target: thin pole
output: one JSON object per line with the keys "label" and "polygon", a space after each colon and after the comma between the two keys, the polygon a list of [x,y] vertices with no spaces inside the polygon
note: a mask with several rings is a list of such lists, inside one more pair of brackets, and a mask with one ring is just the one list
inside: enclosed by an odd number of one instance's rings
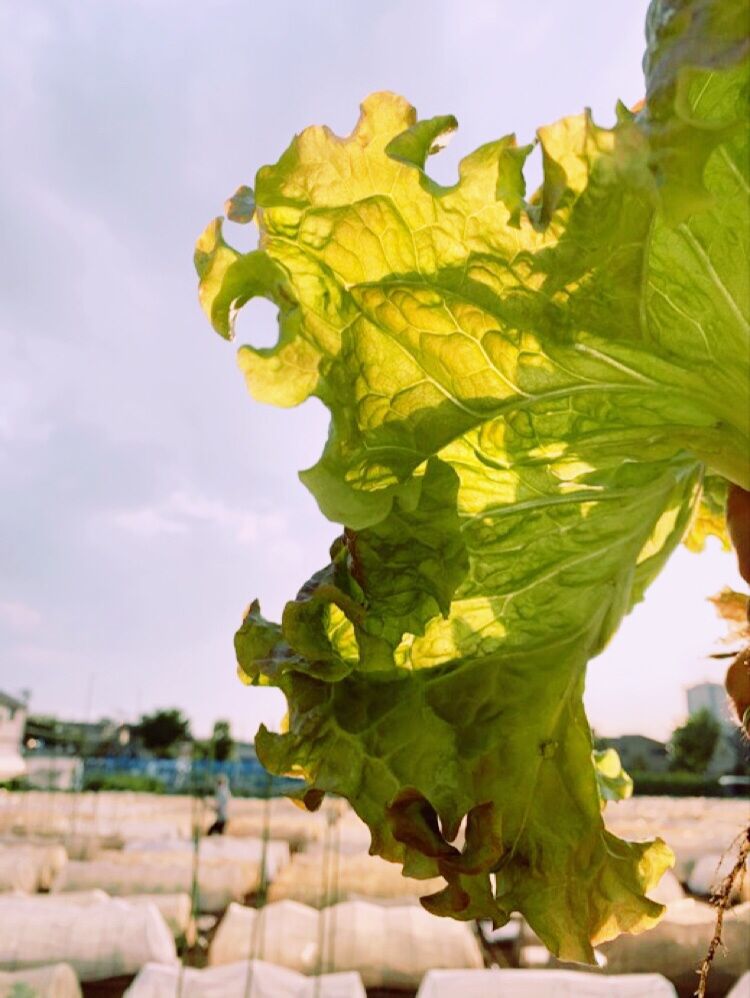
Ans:
{"label": "thin pole", "polygon": [[[260,925],[263,910],[266,904],[268,883],[267,872],[267,860],[268,844],[270,836],[270,818],[271,774],[269,773],[265,784],[264,793],[263,818],[259,884],[256,896],[257,912],[252,925],[248,966],[243,998],[251,998],[253,981],[254,961],[258,958],[262,959],[265,937],[265,923]],[[260,937],[260,946],[257,944]]]}
{"label": "thin pole", "polygon": [[341,850],[340,846],[341,830],[341,821],[339,815],[333,828],[334,846],[333,861],[332,884],[330,901],[331,913],[328,941],[329,945],[328,962],[328,972],[335,972],[336,922],[337,911],[336,907],[339,901],[339,881]]}
{"label": "thin pole", "polygon": [[332,831],[335,820],[334,808],[329,806],[327,813],[327,820],[323,846],[322,883],[323,888],[318,927],[318,955],[315,979],[313,989],[313,998],[319,998],[321,986],[321,975],[324,969],[324,964],[326,936],[326,917],[325,913],[329,905],[330,889],[330,862]]}
{"label": "thin pole", "polygon": [[[81,786],[74,782],[72,803],[70,817],[69,833],[71,837],[75,836],[77,824],[78,806],[80,802],[80,795],[83,791],[83,780],[87,755],[88,743],[86,730],[84,727],[84,735],[81,741],[80,750],[83,768]],[[92,717],[94,687],[95,683],[95,675],[92,671],[89,676],[86,693],[84,715],[84,725],[91,723]]]}
{"label": "thin pole", "polygon": [[[202,835],[203,813],[203,799],[198,797],[194,773],[193,759],[191,756],[190,772],[191,792],[191,817],[193,842],[191,888],[191,918],[195,924],[197,919],[199,898],[200,844]],[[187,953],[184,949],[181,957],[176,998],[182,998],[184,981],[185,962]]]}

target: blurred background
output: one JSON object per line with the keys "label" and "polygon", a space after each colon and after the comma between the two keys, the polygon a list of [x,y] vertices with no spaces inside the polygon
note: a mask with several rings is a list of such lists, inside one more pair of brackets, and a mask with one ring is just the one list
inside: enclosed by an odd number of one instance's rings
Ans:
{"label": "blurred background", "polygon": [[[544,0],[382,0],[378,4],[285,0],[268,5],[219,0],[211,4],[156,0],[0,0],[0,204],[3,214],[0,296],[0,771],[0,967],[7,973],[65,962],[74,970],[46,970],[20,983],[40,994],[122,994],[147,963],[133,996],[261,995],[382,993],[469,994],[472,985],[444,975],[496,965],[556,972],[529,928],[518,919],[502,930],[435,921],[413,902],[425,889],[367,854],[368,838],[351,814],[336,802],[309,816],[283,801],[256,760],[251,740],[260,721],[277,728],[285,707],[277,691],[246,689],[236,680],[232,638],[247,603],[256,596],[271,619],[326,558],[337,527],[325,521],[295,474],[317,460],[328,422],[316,400],[283,412],[250,400],[229,346],[212,333],[198,306],[191,251],[196,237],[238,185],[278,158],[295,132],[314,122],[348,134],[366,93],[387,88],[404,94],[424,116],[453,112],[461,130],[429,167],[436,179],[449,183],[463,154],[508,131],[527,143],[538,126],[590,106],[598,124],[612,125],[617,98],[632,106],[641,97],[645,0],[578,0],[565,6]],[[711,540],[701,556],[681,549],[589,673],[586,703],[599,748],[616,747],[635,782],[635,798],[608,809],[608,822],[618,834],[665,836],[679,854],[675,874],[662,884],[671,917],[649,936],[625,938],[602,948],[601,973],[659,972],[686,996],[714,923],[706,904],[722,854],[747,818],[747,756],[726,710],[722,674],[737,634],[708,599],[724,588],[742,588],[732,557]],[[750,913],[738,905],[733,939],[713,978],[715,994],[725,994],[746,968]],[[238,339],[268,346],[277,337],[274,308],[254,300],[239,320]],[[215,817],[216,777],[225,773],[233,794],[225,837],[202,838]],[[295,976],[331,971],[350,974],[324,984]],[[274,964],[269,978],[245,964],[250,956]],[[542,178],[536,153],[526,170],[530,188]],[[210,981],[178,968],[213,966]],[[254,234],[240,229],[235,244],[250,249]]]}

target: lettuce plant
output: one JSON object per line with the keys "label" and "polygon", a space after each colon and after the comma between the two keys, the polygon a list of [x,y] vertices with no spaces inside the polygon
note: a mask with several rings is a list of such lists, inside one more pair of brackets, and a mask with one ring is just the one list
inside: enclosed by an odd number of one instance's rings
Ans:
{"label": "lettuce plant", "polygon": [[258,731],[258,756],[271,771],[304,776],[310,808],[328,791],[346,797],[372,832],[372,852],[401,864],[410,877],[444,877],[446,889],[422,900],[432,913],[502,922],[519,910],[553,953],[566,960],[592,961],[594,944],[653,925],[663,909],[646,896],[673,858],[663,841],[625,843],[605,829],[601,801],[627,791],[628,783],[611,756],[596,760],[582,701],[587,661],[599,653],[698,516],[698,530],[715,529],[725,480],[749,487],[747,38],[743,0],[654,0],[648,14],[645,105],[634,114],[620,105],[613,129],[598,127],[587,112],[538,129],[545,176],[541,188],[527,199],[522,168],[532,146],[519,147],[511,134],[482,146],[461,161],[457,183],[441,187],[426,172],[426,161],[456,124],[452,116],[420,120],[405,99],[385,92],[367,97],[354,133],[342,139],[323,126],[308,128],[227,203],[228,218],[259,225],[260,249],[240,254],[225,241],[219,218],[199,238],[195,257],[202,305],[218,333],[230,339],[236,311],[255,295],[270,299],[279,309],[279,338],[273,348],[240,347],[239,364],[255,399],[291,407],[314,395],[331,411],[330,432],[318,464],[300,474],[327,518],[343,526],[327,565],[303,585],[276,625],[253,602],[235,639],[240,674],[248,683],[280,687],[290,706],[285,732]]}

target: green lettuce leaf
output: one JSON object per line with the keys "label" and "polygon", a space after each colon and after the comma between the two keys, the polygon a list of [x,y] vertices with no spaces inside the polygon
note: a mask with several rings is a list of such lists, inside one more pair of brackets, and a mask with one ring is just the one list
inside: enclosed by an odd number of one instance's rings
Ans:
{"label": "green lettuce leaf", "polygon": [[699,552],[703,550],[709,535],[717,538],[724,550],[729,550],[731,546],[728,533],[726,512],[728,483],[723,477],[709,473],[704,478],[701,498],[695,510],[693,519],[683,541],[686,547],[693,552]]}
{"label": "green lettuce leaf", "polygon": [[[650,17],[646,106],[637,116],[621,109],[614,129],[599,128],[586,113],[540,129],[545,183],[527,202],[522,168],[528,151],[509,136],[481,147],[461,162],[456,184],[440,187],[425,172],[426,160],[456,123],[450,116],[422,120],[403,98],[382,92],[366,99],[355,131],[345,139],[317,126],[298,135],[276,165],[264,167],[231,207],[241,222],[252,214],[262,233],[258,251],[240,255],[224,241],[220,218],[210,224],[196,247],[201,302],[218,333],[231,338],[237,309],[258,294],[279,306],[279,339],[272,348],[241,347],[239,364],[256,399],[288,407],[315,395],[331,410],[331,428],[319,463],[300,475],[327,516],[345,527],[326,566],[304,585],[276,626],[253,603],[235,640],[242,679],[280,687],[289,702],[288,726],[282,735],[261,728],[256,741],[259,757],[271,771],[305,776],[313,807],[327,791],[347,797],[373,833],[371,851],[401,864],[407,876],[445,878],[445,890],[422,900],[428,910],[461,918],[487,917],[501,923],[520,910],[546,945],[561,959],[592,961],[594,944],[654,924],[663,908],[645,897],[673,858],[663,842],[626,843],[605,830],[599,799],[624,782],[595,764],[582,700],[587,660],[599,653],[685,534],[699,500],[706,470],[748,487],[749,392],[747,240],[747,129],[735,113],[747,85],[747,59],[717,1],[689,3],[654,3]],[[464,847],[452,845],[465,821]]]}
{"label": "green lettuce leaf", "polygon": [[613,747],[601,750],[594,750],[593,757],[602,809],[608,802],[621,800],[629,798],[633,791],[633,780],[623,767],[618,754]]}

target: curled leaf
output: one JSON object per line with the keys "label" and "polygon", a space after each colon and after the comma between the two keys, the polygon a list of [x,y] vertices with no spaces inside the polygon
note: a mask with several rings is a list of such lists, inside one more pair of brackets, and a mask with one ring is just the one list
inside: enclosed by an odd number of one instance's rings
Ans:
{"label": "curled leaf", "polygon": [[[429,911],[461,918],[488,917],[499,925],[518,909],[550,949],[564,960],[592,961],[596,943],[652,925],[663,909],[646,897],[673,858],[662,841],[626,843],[605,830],[600,798],[627,793],[628,781],[609,755],[595,761],[582,701],[587,661],[599,653],[683,538],[703,494],[710,499],[715,475],[749,488],[750,409],[748,268],[736,266],[748,257],[748,133],[734,106],[748,71],[733,16],[723,20],[717,0],[655,2],[652,8],[645,108],[604,130],[585,113],[539,129],[545,182],[527,202],[521,150],[511,137],[488,143],[461,160],[457,184],[441,187],[426,172],[427,157],[452,118],[423,121],[401,96],[371,94],[350,137],[315,126],[297,135],[279,161],[258,171],[255,188],[262,249],[242,256],[228,248],[215,221],[201,238],[196,256],[204,307],[218,332],[228,337],[237,308],[259,293],[279,305],[280,339],[270,348],[241,347],[240,363],[253,396],[273,404],[294,406],[314,394],[330,409],[331,426],[320,460],[301,476],[325,515],[345,528],[326,565],[287,606],[279,627],[252,610],[238,636],[240,667],[253,683],[275,683],[289,701],[288,730],[278,734],[262,728],[255,743],[269,770],[304,776],[315,803],[325,791],[346,797],[371,830],[371,849],[418,878],[444,877],[445,889],[422,900]],[[700,101],[690,80],[708,68]],[[454,844],[462,822],[466,823],[465,846]]]}

